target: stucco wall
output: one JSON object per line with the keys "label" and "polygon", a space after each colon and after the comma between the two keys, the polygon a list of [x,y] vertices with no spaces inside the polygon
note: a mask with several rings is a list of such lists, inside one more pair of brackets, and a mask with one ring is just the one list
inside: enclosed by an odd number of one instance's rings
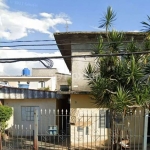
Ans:
{"label": "stucco wall", "polygon": [[57,71],[57,69],[55,68],[47,69],[49,68],[32,68],[32,76],[39,77],[51,77],[55,76],[55,75]]}
{"label": "stucco wall", "polygon": [[66,74],[56,73],[57,81],[57,90],[60,90],[60,85],[68,85],[67,79],[71,77],[71,75]]}
{"label": "stucco wall", "polygon": [[[107,109],[97,108],[95,106],[89,95],[79,95],[81,94],[74,95],[72,93],[71,98],[71,102],[70,109],[71,115],[70,119],[71,125],[71,138],[72,146],[74,142],[82,146],[83,144],[87,145],[88,142],[91,143],[100,145],[101,143],[103,146],[104,142],[106,144],[110,143],[110,126],[107,126],[107,122],[106,113],[105,113]],[[119,130],[120,129],[121,130],[121,134],[120,134],[122,138],[127,138],[127,136],[132,144],[137,143],[141,143],[142,145],[143,140],[143,136],[144,130],[143,132],[144,126],[143,128],[144,120],[144,112],[142,108],[140,108],[136,110],[136,111],[133,115],[126,117],[124,123],[120,123],[120,125],[116,124]],[[105,123],[104,121],[105,126],[102,124],[101,128],[99,125],[100,119],[103,114],[105,115]],[[78,126],[83,127],[83,132],[78,132]],[[89,130],[89,134],[87,136],[86,132],[86,128],[88,125]],[[129,134],[128,136],[127,133],[128,130]]]}
{"label": "stucco wall", "polygon": [[36,76],[41,77],[39,76],[44,77],[51,77],[51,82],[50,80],[51,84],[51,90],[60,90],[60,85],[66,85],[68,84],[67,81],[68,78],[72,76],[68,74],[62,74],[57,72],[57,69],[53,68],[52,69],[42,68],[33,68],[32,71],[32,76]]}
{"label": "stucco wall", "polygon": [[[109,142],[108,140],[109,132],[110,132],[108,128],[106,128],[106,119],[105,121],[106,113],[106,109],[100,109],[95,107],[90,98],[90,95],[81,95],[77,94],[79,95],[71,95],[71,109],[70,107],[71,113],[70,121],[71,123],[71,144],[79,144],[82,148],[83,144],[86,148],[88,144],[89,143],[95,146],[97,145],[98,146]],[[104,117],[105,118],[101,119],[102,124],[100,126],[100,119],[99,119],[101,110],[102,114]],[[80,132],[79,130],[80,127],[84,130]],[[87,127],[88,129],[88,134],[87,131]],[[90,148],[90,145],[89,146]]]}
{"label": "stucco wall", "polygon": [[[72,66],[71,64],[72,68],[72,90],[79,91],[89,91],[90,89],[90,88],[87,83],[87,81],[84,75],[85,69],[88,66],[89,62],[92,64],[94,63],[94,58],[85,57],[82,57],[78,58],[72,58]],[[90,55],[92,51],[92,47],[93,48],[91,44],[84,44],[85,43],[87,42],[85,41],[81,41],[81,43],[84,43],[82,44],[75,44],[74,46],[74,44],[71,46],[72,56],[79,55]],[[76,41],[72,41],[74,42],[76,43]]]}
{"label": "stucco wall", "polygon": [[[29,129],[31,124],[31,133],[33,129],[33,121],[22,121],[21,111],[21,107],[24,106],[39,106],[39,109],[42,110],[42,115],[40,111],[39,120],[39,134],[43,133],[43,134],[47,132],[49,124],[50,125],[56,125],[56,120],[53,115],[53,110],[56,110],[56,99],[42,99],[20,100],[13,99],[9,100],[5,100],[4,105],[7,105],[13,107],[14,113],[14,120],[13,125],[18,127],[19,124],[20,128],[21,128],[23,124],[23,128],[25,129]],[[51,110],[50,114],[49,115],[49,110]],[[13,133],[16,134],[18,133]],[[46,109],[46,113],[45,111]],[[28,133],[29,135],[29,132]]]}
{"label": "stucco wall", "polygon": [[[55,91],[56,89],[56,77],[52,77],[50,78],[48,79],[50,80],[46,79],[48,80],[43,82],[45,82],[45,87],[50,87],[48,88],[52,91]],[[29,84],[29,89],[40,89],[41,88],[40,81],[43,79],[40,80],[39,78],[39,81],[30,81]],[[12,87],[18,87],[18,81],[8,81],[8,85]],[[27,84],[28,80],[28,78],[26,82],[24,82],[20,81],[20,84]]]}
{"label": "stucco wall", "polygon": [[[121,134],[120,132],[122,138],[126,139],[128,135],[129,140],[130,138],[130,143],[132,144],[137,143],[141,144],[143,143],[144,131],[144,117],[145,117],[144,113],[144,109],[142,108],[138,108],[133,114],[133,115],[125,117],[124,122],[123,124],[119,123],[121,124],[116,124],[119,130],[120,128],[121,132]],[[127,132],[128,130],[129,134]]]}

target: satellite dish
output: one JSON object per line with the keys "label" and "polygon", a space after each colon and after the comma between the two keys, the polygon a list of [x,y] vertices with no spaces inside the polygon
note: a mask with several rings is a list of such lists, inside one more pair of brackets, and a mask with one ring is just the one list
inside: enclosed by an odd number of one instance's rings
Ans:
{"label": "satellite dish", "polygon": [[52,60],[51,59],[47,59],[42,61],[41,59],[40,62],[47,68],[52,68],[54,64]]}

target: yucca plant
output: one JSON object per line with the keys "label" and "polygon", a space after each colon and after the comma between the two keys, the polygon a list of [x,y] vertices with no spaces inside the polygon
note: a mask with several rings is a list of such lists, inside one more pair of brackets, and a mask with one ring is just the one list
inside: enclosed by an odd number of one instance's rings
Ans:
{"label": "yucca plant", "polygon": [[122,41],[124,38],[124,33],[123,32],[119,32],[115,30],[112,30],[112,31],[108,33],[108,38],[110,42],[109,44],[108,42],[108,46],[111,48],[112,52],[119,52],[123,45]]}
{"label": "yucca plant", "polygon": [[[140,22],[142,23],[144,29],[141,29],[146,32],[150,32],[150,24],[144,21]],[[148,22],[150,22],[150,16],[147,15]]]}
{"label": "yucca plant", "polygon": [[121,87],[123,86],[118,86],[117,89],[116,93],[113,97],[114,108],[116,111],[117,112],[122,113],[124,117],[127,113],[128,107],[129,106],[131,106],[135,104],[135,100],[132,96],[130,92],[131,91],[126,91],[125,88]]}
{"label": "yucca plant", "polygon": [[[150,40],[150,16],[149,15],[147,15],[147,20],[148,20],[148,22],[142,21],[141,24],[143,25],[143,28],[142,31],[144,31],[148,35],[146,36],[146,40]],[[149,23],[148,22],[149,22]]]}
{"label": "yucca plant", "polygon": [[[91,88],[91,93],[93,102],[97,107],[104,108],[108,108],[112,114],[111,123],[111,149],[113,149],[113,145],[114,141],[113,137],[114,131],[113,124],[114,118],[114,114],[121,113],[124,117],[129,114],[129,110],[134,110],[138,107],[145,107],[150,109],[150,99],[149,101],[150,93],[150,82],[149,78],[150,74],[150,56],[145,54],[134,55],[122,56],[111,56],[112,53],[120,53],[121,51],[130,53],[135,52],[142,51],[144,46],[143,46],[144,42],[138,43],[132,37],[129,43],[123,42],[126,40],[123,32],[118,32],[115,30],[109,31],[109,30],[116,18],[116,14],[111,7],[108,7],[106,12],[103,17],[100,21],[100,28],[106,28],[106,37],[102,37],[101,34],[98,40],[98,44],[94,45],[93,54],[110,54],[110,56],[100,57],[96,57],[94,66],[89,63],[85,71],[85,75],[88,80],[89,85]],[[147,27],[146,31],[150,31],[150,25],[146,23],[142,23]],[[149,48],[148,38],[146,40],[145,47]],[[147,18],[150,20],[150,17]]]}
{"label": "yucca plant", "polygon": [[109,6],[107,9],[107,12],[103,14],[105,15],[100,19],[100,24],[99,28],[105,28],[106,30],[107,38],[108,36],[108,31],[110,27],[112,27],[113,22],[116,20],[116,14],[113,10],[112,7]]}

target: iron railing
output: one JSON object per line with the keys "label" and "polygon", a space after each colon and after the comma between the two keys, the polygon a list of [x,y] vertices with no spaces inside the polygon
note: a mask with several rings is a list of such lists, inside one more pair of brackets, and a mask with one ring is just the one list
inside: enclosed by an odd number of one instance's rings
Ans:
{"label": "iron railing", "polygon": [[[14,150],[20,150],[18,149],[27,150],[31,149],[38,150],[44,150],[48,149],[52,150],[56,149],[77,150],[81,149],[92,150],[109,150],[116,149],[145,150],[149,149],[147,142],[149,142],[149,131],[147,135],[147,133],[150,129],[150,125],[148,125],[148,119],[149,113],[142,110],[135,111],[133,115],[130,115],[123,117],[118,114],[114,117],[113,129],[112,128],[109,111],[105,110],[97,109],[83,109],[73,114],[66,110],[57,111],[53,110],[41,110],[38,114],[38,110],[35,110],[34,115],[34,120],[31,125],[31,121],[25,121],[25,124],[21,125],[14,125],[10,128],[5,131],[6,133],[2,133],[2,141],[0,137],[0,141],[1,145],[0,149],[5,150],[9,149]],[[111,146],[111,141],[113,141],[113,149]]]}

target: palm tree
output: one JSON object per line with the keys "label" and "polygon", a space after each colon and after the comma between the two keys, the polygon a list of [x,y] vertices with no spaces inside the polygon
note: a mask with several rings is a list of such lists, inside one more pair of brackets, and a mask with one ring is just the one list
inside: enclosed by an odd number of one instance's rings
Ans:
{"label": "palm tree", "polygon": [[[150,23],[145,22],[145,21],[140,22],[142,23],[144,29],[141,30],[147,33],[147,35],[146,39],[149,40],[150,40]],[[147,15],[148,21],[149,22],[150,22],[150,16]]]}
{"label": "palm tree", "polygon": [[[124,117],[129,114],[131,109],[134,111],[137,107],[146,107],[150,109],[150,102],[149,98],[150,94],[150,82],[149,78],[150,72],[149,73],[150,67],[150,57],[145,55],[131,56],[111,56],[112,53],[120,53],[123,48],[127,52],[131,53],[137,51],[142,51],[143,47],[142,43],[140,49],[139,44],[140,43],[136,43],[133,37],[129,43],[130,44],[122,42],[125,40],[123,32],[118,32],[114,30],[108,32],[109,28],[111,27],[113,23],[116,19],[116,14],[109,5],[106,12],[103,17],[100,21],[100,25],[99,28],[106,28],[106,36],[108,43],[103,43],[104,39],[101,35],[98,39],[98,44],[94,46],[93,54],[110,54],[110,56],[100,57],[96,58],[96,65],[93,66],[89,63],[88,67],[85,70],[85,75],[88,80],[89,85],[91,88],[91,93],[92,97],[91,98],[97,107],[102,108],[108,108],[113,114],[117,113],[121,113]],[[113,149],[113,144],[115,140],[113,137],[114,135],[114,118],[112,115],[111,122],[111,149]],[[143,22],[142,23],[146,28],[150,33],[150,24]],[[149,47],[150,43],[149,41],[146,41],[145,46]],[[149,21],[150,21],[150,17],[148,16]]]}
{"label": "palm tree", "polygon": [[[150,24],[144,21],[140,22],[142,23],[144,28],[143,31],[148,32],[150,32]],[[150,21],[150,16],[147,15],[148,19],[149,23]]]}
{"label": "palm tree", "polygon": [[113,11],[112,7],[109,6],[107,9],[107,12],[103,14],[105,15],[100,19],[100,24],[99,28],[105,28],[106,30],[107,38],[108,36],[108,31],[110,27],[111,27],[113,23],[116,19],[116,13]]}
{"label": "palm tree", "polygon": [[[121,113],[124,117],[130,113],[130,108],[134,111],[136,107],[142,107],[149,106],[150,100],[149,102],[150,90],[150,84],[149,79],[146,75],[146,71],[148,71],[150,65],[150,59],[144,55],[136,56],[132,55],[128,57],[120,56],[113,56],[109,55],[111,56],[99,57],[96,60],[96,65],[92,66],[90,63],[85,70],[85,74],[91,89],[92,100],[94,101],[95,105],[101,108],[106,108],[110,109],[112,113],[111,124],[111,135],[112,139],[111,144],[111,149],[113,149],[113,143],[115,142],[114,135],[114,129],[113,125],[114,119],[114,114]],[[107,7],[107,12],[102,20],[100,27],[106,27],[107,39],[108,43],[107,44],[102,41],[104,41],[102,36],[99,37],[97,46],[94,46],[94,54],[104,54],[120,53],[123,47],[127,53],[128,52],[141,51],[143,47],[139,48],[139,44],[137,44],[132,38],[129,44],[122,42],[125,40],[123,32],[118,32],[114,30],[108,33],[108,30],[112,23],[115,19],[116,15],[111,7]]]}
{"label": "palm tree", "polygon": [[[146,75],[146,74],[149,69],[150,60],[147,59],[147,63],[145,65],[145,60],[146,58],[142,55],[137,58],[139,59],[135,58],[137,57],[132,55],[129,57],[124,57],[123,61],[120,57],[114,56],[110,56],[100,57],[96,59],[96,64],[97,65],[93,66],[89,63],[88,67],[85,70],[86,77],[88,80],[89,85],[91,88],[91,93],[92,97],[91,97],[96,106],[100,108],[108,108],[112,112],[111,125],[112,123],[111,129],[112,141],[111,146],[113,150],[113,143],[115,142],[114,135],[114,126],[113,128],[114,120],[114,114],[119,113],[121,113],[124,117],[130,113],[131,113],[131,109],[134,111],[136,107],[142,107],[149,106],[150,100],[149,102],[150,90],[150,83],[149,79]],[[99,54],[106,53],[111,54],[115,52],[120,52],[120,45],[124,45],[124,47],[126,46],[126,51],[130,52],[134,51],[135,46],[127,45],[127,47],[123,42],[119,42],[119,41],[123,41],[123,39],[119,39],[118,38],[118,43],[116,40],[116,45],[112,45],[112,40],[109,44],[105,45],[104,43],[98,44],[104,49],[98,50]],[[115,39],[115,36],[114,38],[110,38],[110,40]],[[115,34],[119,34],[121,33],[117,33]],[[124,37],[120,36],[120,38]],[[104,40],[100,40],[101,42]]]}

